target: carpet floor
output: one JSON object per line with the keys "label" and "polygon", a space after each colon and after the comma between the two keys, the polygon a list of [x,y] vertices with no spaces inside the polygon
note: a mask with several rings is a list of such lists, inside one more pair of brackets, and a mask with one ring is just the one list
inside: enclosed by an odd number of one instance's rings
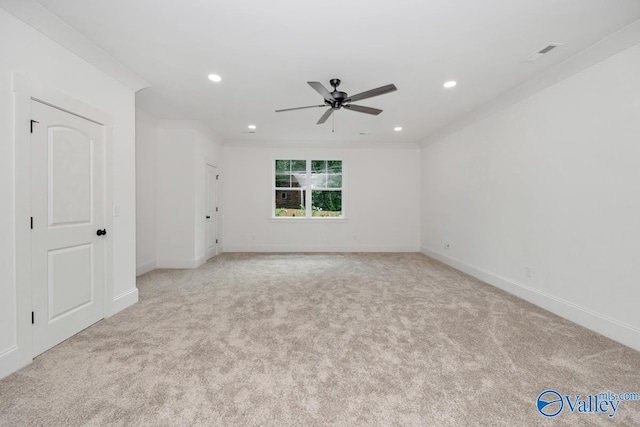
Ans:
{"label": "carpet floor", "polygon": [[141,302],[88,328],[35,359],[31,365],[0,381],[0,426],[45,425],[182,425],[365,426],[384,425],[431,426],[640,425],[640,401],[621,402],[614,417],[603,414],[570,412],[567,404],[557,418],[544,418],[535,405],[540,392],[551,388],[564,394],[584,396],[602,392],[640,392],[640,353],[563,319],[420,254],[223,254],[195,270],[156,270],[138,278]]}

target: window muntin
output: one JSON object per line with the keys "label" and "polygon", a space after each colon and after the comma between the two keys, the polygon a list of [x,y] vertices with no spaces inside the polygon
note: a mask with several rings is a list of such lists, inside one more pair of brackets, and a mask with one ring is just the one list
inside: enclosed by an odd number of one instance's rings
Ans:
{"label": "window muntin", "polygon": [[[343,218],[343,160],[295,160],[277,159],[274,165],[274,191],[273,204],[274,208],[273,215],[279,217],[315,218],[319,217],[330,218]],[[311,205],[311,209],[306,208]]]}

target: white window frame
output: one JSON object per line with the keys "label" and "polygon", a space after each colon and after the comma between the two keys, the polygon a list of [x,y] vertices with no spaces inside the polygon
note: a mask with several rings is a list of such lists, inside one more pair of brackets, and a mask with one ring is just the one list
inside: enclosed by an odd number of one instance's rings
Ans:
{"label": "white window frame", "polygon": [[[345,202],[346,196],[346,184],[345,161],[341,158],[320,158],[301,156],[280,156],[271,158],[271,210],[270,219],[277,221],[338,221],[346,221],[346,206]],[[306,164],[307,185],[301,189],[305,192],[305,217],[275,216],[276,204],[276,191],[286,189],[281,187],[276,187],[276,160],[304,160]],[[317,190],[327,190],[324,188],[312,188],[311,183],[312,161],[338,161],[342,162],[342,184],[340,188],[335,188],[327,189],[330,191],[342,191],[342,215],[337,217],[333,217],[313,216],[312,201],[312,191]]]}

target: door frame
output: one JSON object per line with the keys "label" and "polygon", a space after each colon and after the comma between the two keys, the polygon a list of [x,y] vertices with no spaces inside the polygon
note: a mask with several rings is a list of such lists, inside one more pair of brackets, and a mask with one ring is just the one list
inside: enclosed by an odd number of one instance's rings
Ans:
{"label": "door frame", "polygon": [[[10,362],[17,369],[30,363],[33,357],[31,318],[32,305],[31,256],[31,235],[30,230],[31,204],[31,135],[30,131],[31,119],[31,102],[34,100],[94,122],[103,126],[105,150],[104,169],[104,215],[106,228],[113,231],[113,219],[110,208],[113,204],[113,176],[112,159],[113,137],[113,120],[110,115],[94,107],[39,82],[35,82],[17,73],[13,73],[14,111],[14,158],[15,246],[16,320],[17,324],[15,352],[15,364]],[[104,317],[108,317],[111,311],[113,288],[113,233],[108,233],[105,240],[105,262],[104,305],[103,309]]]}
{"label": "door frame", "polygon": [[[215,213],[215,238],[219,241],[216,244],[215,255],[212,257],[207,259],[207,236],[206,229],[207,225],[205,220],[204,246],[205,258],[205,262],[210,259],[220,254],[220,246],[219,242],[220,240],[219,231],[220,229],[219,224],[220,214],[219,209]],[[206,204],[208,199],[207,188],[207,167],[211,166],[215,168],[217,176],[221,178],[220,169],[216,162],[210,160],[206,160],[204,167],[204,175],[205,181],[204,185],[205,191],[205,197],[204,202],[205,210],[206,212]],[[219,203],[220,199],[219,191],[220,191],[219,179],[215,179],[215,205],[217,208],[221,207]]]}

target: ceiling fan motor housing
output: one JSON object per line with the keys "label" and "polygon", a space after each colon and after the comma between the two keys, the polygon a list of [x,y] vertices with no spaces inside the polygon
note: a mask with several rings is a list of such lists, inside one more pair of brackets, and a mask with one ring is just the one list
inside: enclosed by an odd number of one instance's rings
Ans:
{"label": "ceiling fan motor housing", "polygon": [[296,110],[328,106],[331,107],[321,117],[316,124],[323,124],[332,115],[333,111],[343,108],[356,112],[374,115],[380,114],[382,110],[375,108],[352,104],[352,102],[377,96],[392,92],[397,90],[396,86],[392,84],[373,89],[350,96],[346,93],[336,89],[341,83],[340,79],[335,78],[330,80],[330,85],[334,88],[333,92],[329,92],[327,88],[319,82],[315,81],[306,82],[317,92],[323,97],[324,105],[316,105],[278,110],[276,112]]}
{"label": "ceiling fan motor housing", "polygon": [[341,108],[343,101],[348,97],[347,93],[337,90],[337,88],[340,84],[342,80],[335,78],[330,80],[330,85],[335,89],[331,94],[335,101],[328,101],[327,104],[330,105],[333,109],[337,109]]}
{"label": "ceiling fan motor housing", "polygon": [[347,93],[340,91],[334,90],[331,94],[336,101],[336,104],[342,104],[343,100],[345,100],[347,97]]}

